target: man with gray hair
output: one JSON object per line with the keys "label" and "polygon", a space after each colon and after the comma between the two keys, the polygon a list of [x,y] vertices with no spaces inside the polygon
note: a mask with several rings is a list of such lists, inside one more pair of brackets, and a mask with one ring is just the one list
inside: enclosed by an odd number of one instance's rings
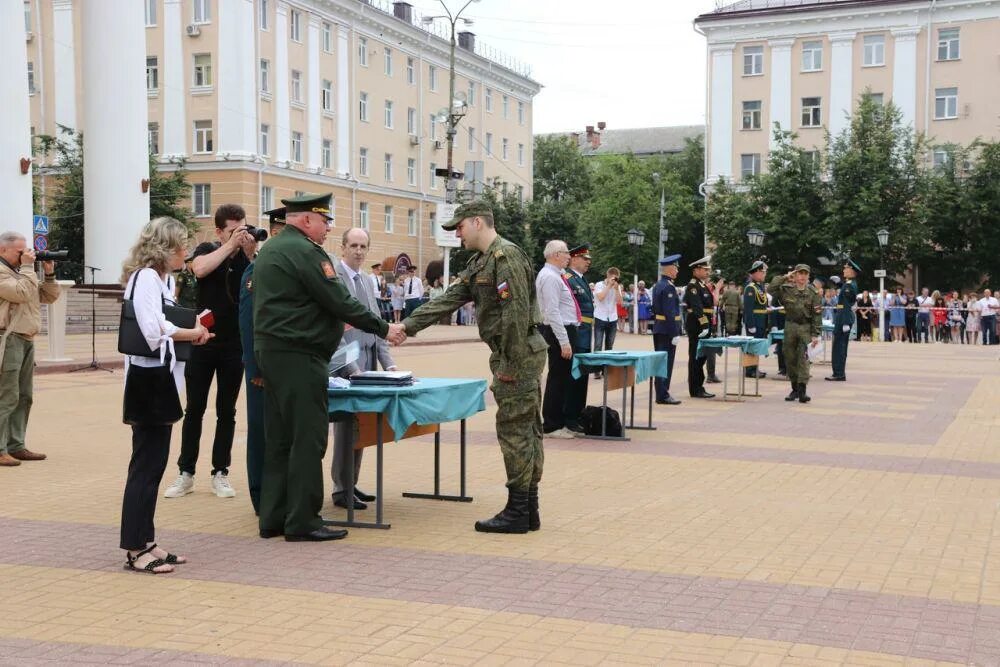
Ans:
{"label": "man with gray hair", "polygon": [[8,467],[20,465],[22,461],[34,461],[46,459],[46,455],[30,451],[25,445],[26,428],[33,397],[34,337],[41,329],[40,303],[50,304],[57,300],[60,290],[55,280],[54,261],[41,262],[45,280],[40,284],[34,269],[35,251],[27,246],[25,237],[15,232],[5,232],[0,235],[0,463]]}
{"label": "man with gray hair", "polygon": [[546,263],[538,273],[535,283],[537,296],[543,322],[539,328],[548,345],[548,372],[542,405],[543,431],[549,437],[569,439],[577,435],[566,427],[565,400],[569,387],[573,352],[571,341],[577,340],[581,311],[570,289],[565,271],[570,257],[566,243],[560,240],[548,241],[544,251]]}

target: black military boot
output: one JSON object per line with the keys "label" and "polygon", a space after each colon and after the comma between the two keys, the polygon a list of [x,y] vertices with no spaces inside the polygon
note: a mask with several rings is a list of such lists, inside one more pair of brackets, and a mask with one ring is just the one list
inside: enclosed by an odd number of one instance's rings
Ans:
{"label": "black military boot", "polygon": [[531,486],[528,492],[528,525],[530,531],[536,531],[540,529],[539,499],[537,486]]}
{"label": "black military boot", "polygon": [[798,383],[798,399],[800,403],[808,403],[811,399],[806,392],[806,383]]}
{"label": "black military boot", "polygon": [[793,401],[799,398],[799,384],[791,381],[792,391],[785,398],[786,401]]}
{"label": "black military boot", "polygon": [[528,512],[528,491],[522,491],[508,490],[508,502],[503,510],[490,519],[475,522],[475,530],[479,532],[502,533],[515,533],[520,534],[527,533],[529,529]]}

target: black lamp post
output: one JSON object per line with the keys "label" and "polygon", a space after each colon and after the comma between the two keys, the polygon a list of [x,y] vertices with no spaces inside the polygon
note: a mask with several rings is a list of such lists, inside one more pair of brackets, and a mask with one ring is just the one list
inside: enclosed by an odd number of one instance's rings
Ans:
{"label": "black lamp post", "polygon": [[887,229],[883,228],[876,233],[880,251],[879,290],[879,322],[881,333],[880,339],[884,342],[887,338],[886,333],[887,328],[885,324],[885,294],[884,283],[885,279],[884,260],[884,251],[888,244],[889,232]]}
{"label": "black lamp post", "polygon": [[634,228],[627,231],[627,240],[633,256],[634,265],[633,284],[633,332],[638,333],[638,252],[640,247],[644,244],[645,236],[643,231]]}

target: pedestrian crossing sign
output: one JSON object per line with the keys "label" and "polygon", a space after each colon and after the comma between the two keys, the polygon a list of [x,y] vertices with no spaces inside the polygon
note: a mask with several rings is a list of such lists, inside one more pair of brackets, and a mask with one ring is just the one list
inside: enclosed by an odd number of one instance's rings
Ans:
{"label": "pedestrian crossing sign", "polygon": [[47,235],[49,232],[49,217],[42,215],[33,215],[33,233],[37,235]]}

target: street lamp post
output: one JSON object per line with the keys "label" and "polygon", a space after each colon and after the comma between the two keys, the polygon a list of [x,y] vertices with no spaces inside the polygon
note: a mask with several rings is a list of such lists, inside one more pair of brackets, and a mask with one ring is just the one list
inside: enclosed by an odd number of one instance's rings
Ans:
{"label": "street lamp post", "polygon": [[885,280],[884,257],[884,251],[888,244],[889,232],[887,229],[883,228],[876,233],[880,251],[879,290],[879,317],[880,339],[884,342],[887,338],[885,334],[886,330],[885,321],[885,295],[884,284]]}
{"label": "street lamp post", "polygon": [[661,181],[661,176],[657,171],[652,174],[653,181],[661,184],[660,191],[659,214],[659,230],[658,253],[655,259],[657,263],[655,269],[655,275],[659,275],[659,259],[667,255],[666,246],[668,238],[668,232],[665,226],[665,188]]}
{"label": "street lamp post", "polygon": [[638,334],[638,311],[639,307],[638,300],[638,252],[640,247],[644,244],[645,234],[640,230],[634,228],[627,231],[627,240],[633,256],[634,269],[633,278],[633,299],[632,303],[633,307],[633,332]]}

